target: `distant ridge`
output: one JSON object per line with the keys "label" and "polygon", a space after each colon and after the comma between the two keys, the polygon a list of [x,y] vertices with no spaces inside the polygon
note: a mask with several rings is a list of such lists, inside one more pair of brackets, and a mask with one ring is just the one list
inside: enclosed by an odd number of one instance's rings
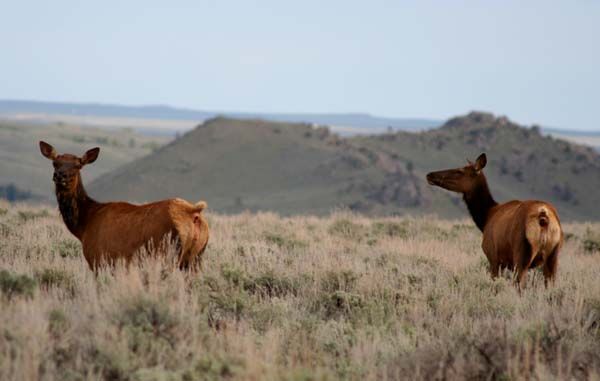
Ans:
{"label": "distant ridge", "polygon": [[205,120],[219,116],[224,116],[243,119],[260,119],[285,122],[309,123],[323,125],[370,129],[374,132],[381,132],[388,128],[407,130],[419,130],[440,126],[442,121],[433,119],[405,118],[393,118],[379,117],[364,113],[337,113],[333,114],[321,113],[253,113],[213,111],[201,111],[162,105],[130,106],[96,103],[71,103],[17,100],[0,100],[0,115],[23,114],[29,113],[36,114],[109,117],[178,120],[189,120],[199,123]]}

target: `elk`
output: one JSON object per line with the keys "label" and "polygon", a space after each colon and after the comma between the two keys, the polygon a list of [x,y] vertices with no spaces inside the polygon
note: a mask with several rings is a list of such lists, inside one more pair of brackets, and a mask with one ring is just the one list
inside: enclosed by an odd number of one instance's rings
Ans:
{"label": "elk", "polygon": [[563,234],[557,211],[549,202],[533,200],[520,201],[515,200],[500,204],[495,201],[490,192],[483,170],[487,162],[486,154],[482,153],[473,164],[469,160],[466,167],[444,170],[428,173],[426,177],[429,184],[462,194],[468,209],[476,225],[483,233],[482,248],[489,262],[491,275],[494,280],[502,269],[516,270],[515,283],[520,291],[524,286],[528,269],[543,265],[544,284],[547,288],[549,281],[553,283],[557,272],[559,252],[563,243]]}
{"label": "elk", "polygon": [[204,201],[193,204],[178,198],[159,201],[141,205],[135,205],[124,202],[98,202],[89,197],[83,185],[80,172],[81,168],[96,161],[100,148],[89,149],[81,158],[71,154],[60,154],[49,144],[40,140],[39,144],[42,155],[52,161],[54,168],[53,180],[60,213],[67,228],[81,242],[84,256],[90,268],[95,272],[103,265],[112,265],[119,261],[123,261],[128,264],[136,257],[136,252],[143,248],[149,249],[162,247],[169,236],[176,244],[178,255],[177,261],[180,268],[185,269],[200,263],[201,255],[204,251],[208,242],[209,234],[208,224],[202,213],[207,205]]}

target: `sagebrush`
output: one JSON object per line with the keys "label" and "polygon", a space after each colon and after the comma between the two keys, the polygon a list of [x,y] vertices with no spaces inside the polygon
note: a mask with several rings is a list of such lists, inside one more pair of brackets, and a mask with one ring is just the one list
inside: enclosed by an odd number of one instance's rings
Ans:
{"label": "sagebrush", "polygon": [[600,379],[600,253],[589,248],[592,233],[600,230],[600,224],[565,224],[567,240],[561,254],[556,286],[545,290],[542,275],[532,271],[522,297],[513,286],[510,272],[492,282],[480,246],[481,234],[468,220],[450,221],[430,217],[370,219],[344,211],[327,216],[283,218],[273,214],[208,215],[212,233],[201,273],[176,271],[173,258],[142,260],[139,265],[102,270],[97,276],[90,272],[76,240],[68,233],[54,208],[2,204],[0,216],[0,380],[216,380],[455,379]]}

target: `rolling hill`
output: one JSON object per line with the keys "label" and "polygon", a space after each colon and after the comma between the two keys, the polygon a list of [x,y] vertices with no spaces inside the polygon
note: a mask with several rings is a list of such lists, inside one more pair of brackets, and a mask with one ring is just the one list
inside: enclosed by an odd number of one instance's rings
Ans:
{"label": "rolling hill", "polygon": [[44,140],[52,144],[61,152],[66,152],[76,154],[82,154],[88,149],[98,145],[102,150],[102,160],[85,169],[83,176],[86,181],[90,181],[99,175],[110,171],[128,162],[145,155],[168,141],[166,137],[153,137],[143,136],[129,129],[104,130],[61,124],[31,124],[0,120],[0,198],[18,200],[54,201],[54,188],[52,182],[52,167],[48,160],[42,157],[39,151],[38,140]]}
{"label": "rolling hill", "polygon": [[465,216],[465,209],[459,197],[426,184],[424,176],[427,171],[463,165],[465,158],[474,158],[481,152],[487,152],[489,165],[486,169],[493,195],[500,201],[516,198],[540,198],[554,202],[565,219],[600,219],[600,195],[593,191],[600,186],[600,157],[593,149],[542,135],[538,128],[525,128],[515,124],[506,118],[484,113],[474,112],[448,121],[440,128],[417,133],[403,132],[341,139],[324,128],[315,128],[310,125],[224,118],[214,118],[146,157],[134,161],[97,179],[88,187],[92,195],[101,200],[122,199],[137,201],[146,201],[175,196],[192,200],[205,199],[213,210],[230,213],[246,210],[270,210],[285,214],[324,214],[336,207],[345,207],[371,215],[414,214],[436,213],[450,217]]}

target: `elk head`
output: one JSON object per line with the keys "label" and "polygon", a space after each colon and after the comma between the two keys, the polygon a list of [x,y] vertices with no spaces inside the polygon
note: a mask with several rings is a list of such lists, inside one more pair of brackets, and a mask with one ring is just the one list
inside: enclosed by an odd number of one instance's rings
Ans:
{"label": "elk head", "polygon": [[98,157],[100,149],[98,147],[88,150],[81,158],[71,154],[58,154],[54,147],[44,141],[40,141],[39,144],[42,155],[52,161],[54,168],[53,180],[57,190],[66,191],[75,191],[80,177],[80,170],[84,165],[93,163]]}
{"label": "elk head", "polygon": [[428,173],[426,177],[429,184],[437,186],[457,193],[468,194],[485,180],[482,170],[488,161],[484,152],[476,160],[474,163],[468,161],[468,165],[464,167],[453,169],[444,170]]}

